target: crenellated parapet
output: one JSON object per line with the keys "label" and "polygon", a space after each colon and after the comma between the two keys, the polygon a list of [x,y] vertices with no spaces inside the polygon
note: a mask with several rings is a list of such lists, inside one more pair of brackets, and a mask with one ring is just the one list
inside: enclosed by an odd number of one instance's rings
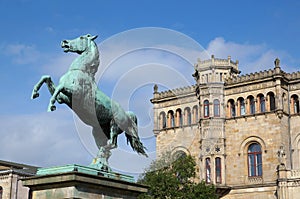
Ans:
{"label": "crenellated parapet", "polygon": [[154,102],[156,100],[166,99],[175,98],[179,98],[183,96],[191,95],[195,95],[196,85],[189,86],[183,87],[178,88],[165,91],[159,92],[157,90],[157,85],[155,85],[154,88],[154,96],[152,100],[150,101]]}
{"label": "crenellated parapet", "polygon": [[288,73],[286,74],[286,78],[290,79],[288,80],[293,80],[300,79],[300,71],[296,71],[298,72]]}
{"label": "crenellated parapet", "polygon": [[196,63],[195,67],[198,71],[207,70],[207,68],[222,67],[229,67],[234,69],[238,71],[238,67],[239,61],[237,60],[235,61],[231,60],[231,56],[227,56],[229,57],[226,59],[215,58],[213,54],[211,57],[211,59],[206,60],[202,60],[198,59],[197,64]]}
{"label": "crenellated parapet", "polygon": [[238,64],[240,63],[236,60],[237,61],[232,61],[230,56],[229,55],[227,59],[223,59],[215,58],[212,54],[211,59],[207,60],[202,60],[198,59],[197,62],[194,67],[195,71],[193,75],[197,83],[198,84],[202,84],[220,82],[224,82],[225,79],[229,77],[233,77],[237,76],[240,72],[238,69]]}
{"label": "crenellated parapet", "polygon": [[231,77],[226,78],[225,83],[228,85],[242,83],[247,83],[265,79],[270,78],[277,78],[277,77],[285,79],[287,81],[295,80],[299,80],[300,78],[300,72],[287,73],[282,70],[279,64],[280,64],[280,60],[277,58],[274,63],[275,63],[275,67],[272,69],[266,70],[248,74],[243,75],[239,76]]}
{"label": "crenellated parapet", "polygon": [[266,70],[258,72],[247,74],[235,77],[229,78],[226,79],[226,84],[229,84],[238,83],[252,81],[260,79],[269,78],[267,77],[272,77],[277,74],[276,73],[275,69],[269,69],[271,70]]}

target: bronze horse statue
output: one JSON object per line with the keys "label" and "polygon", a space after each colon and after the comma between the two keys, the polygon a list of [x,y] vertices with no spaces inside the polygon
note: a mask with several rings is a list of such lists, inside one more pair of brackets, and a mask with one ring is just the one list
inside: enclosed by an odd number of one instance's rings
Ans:
{"label": "bronze horse statue", "polygon": [[61,42],[61,46],[64,50],[64,52],[73,52],[80,55],[74,60],[66,73],[61,77],[57,86],[55,86],[50,76],[42,76],[39,82],[34,86],[32,94],[32,99],[37,98],[39,95],[38,91],[45,82],[48,87],[48,89],[52,96],[49,103],[48,111],[53,111],[56,109],[55,102],[62,104],[63,103],[70,107],[78,116],[82,121],[93,128],[92,133],[99,151],[96,157],[90,166],[100,169],[110,170],[107,161],[111,154],[110,150],[117,147],[117,136],[123,132],[125,132],[127,140],[134,151],[147,157],[146,150],[139,138],[138,134],[137,119],[136,115],[132,112],[125,112],[119,104],[111,99],[101,91],[99,90],[95,81],[95,77],[100,61],[98,48],[94,40],[98,37],[87,34],[72,40],[65,40]]}

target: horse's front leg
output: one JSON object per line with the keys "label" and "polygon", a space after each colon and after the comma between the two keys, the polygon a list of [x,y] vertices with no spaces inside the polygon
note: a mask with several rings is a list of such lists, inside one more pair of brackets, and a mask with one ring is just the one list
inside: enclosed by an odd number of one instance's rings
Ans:
{"label": "horse's front leg", "polygon": [[51,99],[50,97],[50,102],[48,106],[48,110],[47,110],[48,112],[56,110],[56,106],[53,104],[57,101],[57,97],[59,93],[64,91],[65,87],[61,84],[59,84],[56,88],[53,94],[52,95]]}
{"label": "horse's front leg", "polygon": [[39,97],[39,93],[38,92],[41,87],[44,83],[46,83],[49,91],[51,94],[52,96],[55,90],[55,86],[50,76],[46,75],[43,76],[42,76],[38,83],[34,86],[31,97],[33,99]]}

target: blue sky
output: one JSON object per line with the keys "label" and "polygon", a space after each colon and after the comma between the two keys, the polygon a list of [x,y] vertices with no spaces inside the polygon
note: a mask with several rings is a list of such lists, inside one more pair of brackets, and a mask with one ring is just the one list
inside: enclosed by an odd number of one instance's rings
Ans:
{"label": "blue sky", "polygon": [[[54,0],[50,1],[26,0],[0,0],[0,52],[1,68],[0,79],[1,83],[0,124],[0,159],[42,166],[50,166],[76,163],[88,165],[96,150],[89,133],[90,129],[79,122],[66,106],[58,105],[56,111],[51,113],[46,112],[50,96],[45,86],[41,90],[41,97],[35,100],[30,99],[32,88],[42,75],[49,74],[57,84],[60,77],[66,70],[76,55],[64,53],[60,47],[60,40],[71,39],[86,33],[99,35],[97,42],[102,54],[103,65],[98,76],[99,86],[105,93],[122,104],[126,108],[136,112],[140,120],[141,136],[149,149],[151,158],[155,158],[155,140],[152,134],[152,120],[150,99],[153,91],[152,87],[154,83],[160,84],[160,90],[193,84],[192,74],[193,70],[192,63],[196,62],[197,57],[213,54],[217,57],[224,58],[231,54],[232,59],[240,61],[240,69],[243,74],[273,68],[273,62],[276,57],[280,57],[282,68],[288,72],[299,71],[300,57],[300,3],[296,1],[160,1],[64,1]],[[120,143],[126,153],[131,154],[125,157],[126,166],[122,167],[114,166],[117,171],[138,172],[152,159],[146,160],[130,152],[130,148],[126,148],[126,144]],[[112,160],[113,166],[119,157],[115,151],[116,158]],[[130,92],[124,91],[124,85]],[[141,165],[138,169],[135,165]]]}

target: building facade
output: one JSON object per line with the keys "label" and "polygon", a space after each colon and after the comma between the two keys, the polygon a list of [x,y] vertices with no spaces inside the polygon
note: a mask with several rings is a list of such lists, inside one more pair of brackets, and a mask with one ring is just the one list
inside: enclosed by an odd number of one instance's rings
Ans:
{"label": "building facade", "polygon": [[273,69],[239,76],[238,61],[232,61],[230,56],[226,59],[218,59],[213,56],[208,60],[197,60],[194,76],[196,84],[188,87],[178,88],[160,93],[155,85],[152,102],[154,110],[154,133],[156,137],[157,152],[158,156],[166,151],[174,153],[182,152],[194,156],[197,163],[197,180],[216,185],[222,198],[233,199],[255,198],[260,199],[271,198],[290,199],[299,197],[300,193],[300,110],[299,106],[300,86],[300,72],[286,73],[281,68],[279,59],[275,60]]}
{"label": "building facade", "polygon": [[30,191],[28,187],[24,187],[22,181],[22,179],[35,175],[37,168],[37,167],[21,164],[6,161],[0,160],[0,199],[26,199],[30,198]]}

